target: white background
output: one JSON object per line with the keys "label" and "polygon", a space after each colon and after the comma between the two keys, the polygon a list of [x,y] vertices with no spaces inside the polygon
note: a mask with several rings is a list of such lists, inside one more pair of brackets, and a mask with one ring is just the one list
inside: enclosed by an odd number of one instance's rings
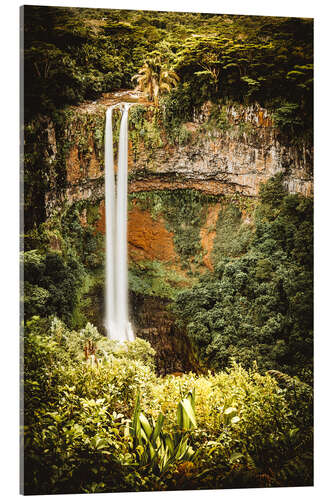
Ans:
{"label": "white background", "polygon": [[[207,497],[230,499],[248,499],[312,498],[321,499],[332,498],[333,468],[333,454],[332,431],[333,426],[332,401],[333,364],[332,335],[332,253],[332,219],[331,214],[333,197],[332,124],[333,120],[332,99],[333,86],[332,55],[333,50],[330,1],[286,0],[273,1],[245,0],[206,1],[190,0],[146,0],[96,1],[81,0],[41,2],[31,0],[27,5],[41,5],[166,10],[236,14],[315,17],[315,277],[315,488],[260,489],[150,493],[100,494],[101,498],[133,500],[163,498],[201,499]],[[19,394],[19,266],[18,262],[19,242],[19,11],[20,1],[13,0],[9,3],[3,3],[1,13],[1,77],[1,109],[0,199],[1,205],[0,246],[1,250],[0,343],[1,418],[0,437],[1,460],[0,467],[0,496],[5,500],[19,497],[19,414],[18,410]],[[78,495],[59,495],[53,498],[76,499]]]}

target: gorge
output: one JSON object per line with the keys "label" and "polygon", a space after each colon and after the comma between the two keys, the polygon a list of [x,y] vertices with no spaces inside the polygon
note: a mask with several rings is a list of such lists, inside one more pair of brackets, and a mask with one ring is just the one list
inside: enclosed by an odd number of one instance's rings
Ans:
{"label": "gorge", "polygon": [[24,84],[22,199],[21,376],[22,493],[31,495],[288,487],[313,485],[313,18],[35,6],[21,7]]}
{"label": "gorge", "polygon": [[[103,96],[98,102],[74,107],[67,111],[61,126],[48,122],[45,129],[48,142],[45,160],[49,165],[51,189],[45,195],[46,212],[51,222],[53,215],[77,207],[82,227],[93,228],[95,246],[109,223],[106,214],[104,192],[103,146],[105,112],[113,105],[114,133],[113,141],[117,144],[121,123],[119,101],[137,102],[135,106],[129,108],[128,205],[128,237],[130,296],[130,319],[138,335],[150,341],[157,349],[161,373],[184,370],[198,366],[189,341],[175,320],[174,314],[169,307],[178,289],[190,286],[205,272],[212,273],[214,268],[214,253],[225,231],[228,238],[234,238],[232,231],[253,233],[254,223],[253,216],[259,193],[259,184],[280,173],[286,192],[311,197],[313,188],[312,171],[312,147],[305,141],[297,145],[287,144],[273,122],[272,117],[267,110],[259,106],[225,106],[220,110],[224,127],[219,127],[214,120],[216,109],[209,101],[193,116],[193,120],[181,126],[176,140],[168,138],[166,126],[155,126],[158,110],[148,104],[138,92],[123,91]],[[87,319],[104,331],[104,287],[101,273],[83,293],[81,310]],[[223,210],[232,208],[237,211],[239,219],[234,228],[223,227]],[[188,213],[182,221],[172,214],[173,205]],[[59,240],[53,236],[51,246],[55,249],[59,248]],[[115,169],[119,168],[122,160],[115,155]],[[146,279],[149,283],[146,293],[141,291]],[[65,160],[59,172],[59,157]],[[122,255],[127,254],[123,243]],[[104,264],[99,256],[99,266]]]}

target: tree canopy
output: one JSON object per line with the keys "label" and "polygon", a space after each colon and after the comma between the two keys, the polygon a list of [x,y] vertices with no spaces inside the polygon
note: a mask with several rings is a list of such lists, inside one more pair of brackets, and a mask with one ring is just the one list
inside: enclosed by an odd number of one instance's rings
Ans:
{"label": "tree canopy", "polygon": [[182,326],[186,328],[188,334],[196,349],[198,358],[203,365],[217,370],[227,366],[232,357],[248,367],[255,358],[262,369],[279,369],[304,378],[311,377],[313,320],[312,313],[313,303],[312,200],[296,195],[289,195],[284,191],[280,175],[261,187],[260,202],[256,210],[254,237],[245,239],[239,224],[241,213],[231,205],[221,210],[214,244],[215,264],[215,274],[203,276],[197,285],[178,294],[175,310]]}
{"label": "tree canopy", "polygon": [[[25,10],[25,102],[27,119],[39,111],[48,111],[69,104],[76,104],[84,100],[95,99],[104,92],[133,87],[135,78],[141,68],[146,68],[141,75],[144,79],[158,52],[162,57],[163,70],[175,72],[180,78],[179,85],[185,97],[187,93],[195,97],[192,104],[196,106],[208,99],[233,99],[239,101],[258,101],[273,108],[286,120],[286,105],[293,108],[293,120],[309,129],[312,125],[313,59],[313,23],[312,19],[186,13],[27,6]],[[160,84],[175,86],[165,78]],[[156,81],[160,79],[162,72],[158,70]]]}

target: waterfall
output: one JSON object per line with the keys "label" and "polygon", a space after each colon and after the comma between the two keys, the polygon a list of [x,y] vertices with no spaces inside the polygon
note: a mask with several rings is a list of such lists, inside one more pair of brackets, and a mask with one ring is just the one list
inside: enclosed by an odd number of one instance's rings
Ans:
{"label": "waterfall", "polygon": [[117,189],[115,189],[115,181],[113,151],[112,112],[117,105],[108,108],[106,114],[105,137],[105,209],[106,231],[106,288],[105,311],[105,325],[109,339],[124,341],[134,341],[134,334],[128,319],[128,276],[127,253],[127,182],[128,160],[128,112],[130,104],[125,103],[121,120],[119,139],[118,168],[117,177]]}

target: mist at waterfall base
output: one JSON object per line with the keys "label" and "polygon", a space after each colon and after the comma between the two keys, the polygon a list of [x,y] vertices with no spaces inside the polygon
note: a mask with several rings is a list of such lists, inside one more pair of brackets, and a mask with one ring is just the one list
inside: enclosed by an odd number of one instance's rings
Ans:
{"label": "mist at waterfall base", "polygon": [[[105,137],[105,210],[106,232],[106,273],[105,306],[105,326],[108,338],[120,341],[133,341],[135,337],[130,323],[128,319],[128,275],[127,252],[127,199],[128,143],[128,118],[129,102],[122,105],[116,105],[108,108],[106,114]],[[123,107],[120,129],[119,140],[117,183],[115,182],[112,121],[113,108],[119,106]]]}

